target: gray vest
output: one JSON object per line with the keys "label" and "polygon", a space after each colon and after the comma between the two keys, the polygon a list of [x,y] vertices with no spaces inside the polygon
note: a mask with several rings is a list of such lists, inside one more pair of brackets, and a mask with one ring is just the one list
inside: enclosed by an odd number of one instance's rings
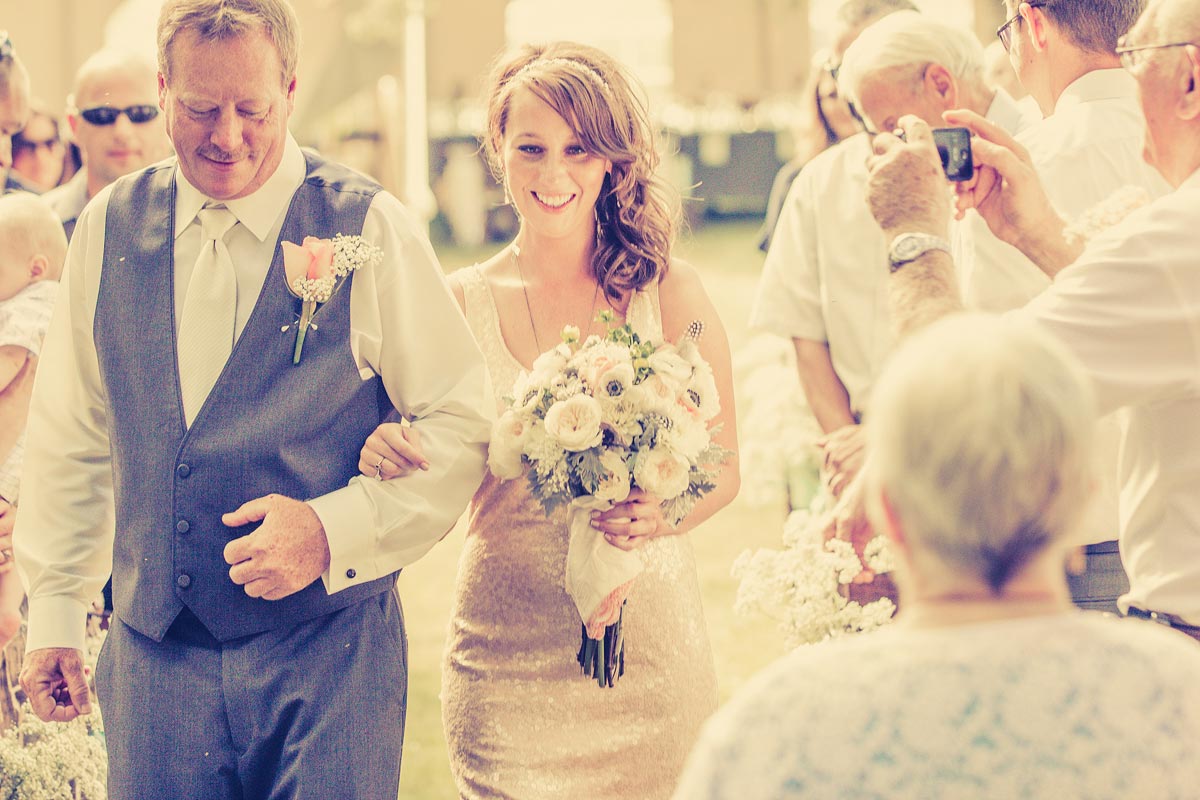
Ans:
{"label": "gray vest", "polygon": [[[226,528],[219,517],[251,499],[273,493],[306,500],[341,488],[356,473],[361,443],[392,407],[380,379],[362,380],[352,359],[349,341],[351,275],[313,318],[318,330],[308,330],[300,365],[292,365],[295,328],[280,329],[296,320],[300,303],[286,290],[281,250],[278,246],[257,303],[224,369],[190,429],[185,426],[178,379],[174,295],[174,161],[117,181],[108,205],[104,259],[93,333],[107,396],[107,425],[112,452],[116,517],[113,572],[113,609],[122,620],[151,639],[159,640],[185,605],[221,641],[298,623],[340,609],[393,587],[394,574],[329,595],[320,580],[277,602],[251,598],[229,578],[224,545],[257,527]],[[358,233],[379,186],[342,167],[306,153],[307,176],[293,198],[279,237],[284,241]]]}

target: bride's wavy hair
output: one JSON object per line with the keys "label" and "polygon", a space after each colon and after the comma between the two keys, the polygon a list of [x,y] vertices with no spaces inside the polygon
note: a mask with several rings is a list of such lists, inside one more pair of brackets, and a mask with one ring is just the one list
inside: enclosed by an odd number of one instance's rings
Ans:
{"label": "bride's wavy hair", "polygon": [[670,255],[680,218],[678,197],[655,173],[660,160],[644,97],[624,68],[600,50],[571,42],[557,42],[541,46],[526,45],[498,59],[489,77],[487,95],[487,130],[483,145],[494,176],[504,183],[503,144],[510,101],[517,88],[527,88],[552,108],[572,127],[586,152],[611,161],[613,170],[606,174],[596,205],[597,237],[592,266],[596,280],[610,298],[618,299],[663,277],[669,269]]}

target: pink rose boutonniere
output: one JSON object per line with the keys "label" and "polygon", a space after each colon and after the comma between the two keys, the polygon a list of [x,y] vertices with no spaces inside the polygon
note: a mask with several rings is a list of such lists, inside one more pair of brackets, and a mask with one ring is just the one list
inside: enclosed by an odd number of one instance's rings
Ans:
{"label": "pink rose boutonniere", "polygon": [[[312,321],[319,305],[327,302],[348,275],[363,265],[373,265],[380,262],[383,254],[381,249],[358,236],[347,236],[339,234],[331,240],[307,236],[300,245],[289,242],[281,242],[287,286],[290,293],[302,301],[301,311],[296,324],[296,338],[293,353],[293,365],[300,362],[304,341],[309,328],[316,331],[318,326]],[[290,324],[282,327],[284,333],[290,328]]]}

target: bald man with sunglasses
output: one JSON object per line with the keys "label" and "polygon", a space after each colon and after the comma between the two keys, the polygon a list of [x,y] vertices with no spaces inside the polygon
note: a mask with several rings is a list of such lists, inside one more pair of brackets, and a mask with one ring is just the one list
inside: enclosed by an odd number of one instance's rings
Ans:
{"label": "bald man with sunglasses", "polygon": [[73,135],[82,153],[84,166],[69,183],[44,195],[63,221],[68,240],[72,235],[76,220],[89,200],[103,188],[118,178],[161,160],[170,154],[170,143],[158,108],[156,68],[149,60],[114,51],[100,51],[89,58],[77,73],[73,95],[69,98],[68,121]]}

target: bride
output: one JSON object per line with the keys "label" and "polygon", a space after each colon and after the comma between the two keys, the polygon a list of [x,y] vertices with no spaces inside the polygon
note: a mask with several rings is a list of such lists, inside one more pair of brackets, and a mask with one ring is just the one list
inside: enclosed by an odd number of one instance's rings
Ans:
{"label": "bride", "polygon": [[[581,621],[562,583],[568,542],[564,511],[548,517],[521,479],[504,482],[489,474],[473,498],[443,668],[443,718],[455,780],[464,798],[669,798],[700,725],[717,705],[715,675],[688,532],[729,502],[738,491],[738,466],[735,454],[722,466],[717,485],[676,528],[667,523],[655,497],[637,491],[592,523],[613,546],[639,552],[646,566],[629,595],[625,616],[626,674],[614,688],[602,689],[581,675],[576,659]],[[705,324],[699,348],[714,370],[722,406],[714,441],[736,453],[736,435],[729,349],[724,330],[694,268],[670,257],[678,215],[654,173],[658,158],[646,111],[625,71],[598,49],[559,42],[543,47],[525,47],[499,60],[489,79],[486,153],[522,221],[515,241],[484,263],[454,272],[449,282],[488,360],[499,410],[521,370],[559,342],[559,333],[568,323],[587,333],[603,333],[596,313],[609,308],[643,337],[677,341],[695,319]],[[391,480],[423,461],[399,424],[387,424],[370,435],[359,463],[364,473]]]}

